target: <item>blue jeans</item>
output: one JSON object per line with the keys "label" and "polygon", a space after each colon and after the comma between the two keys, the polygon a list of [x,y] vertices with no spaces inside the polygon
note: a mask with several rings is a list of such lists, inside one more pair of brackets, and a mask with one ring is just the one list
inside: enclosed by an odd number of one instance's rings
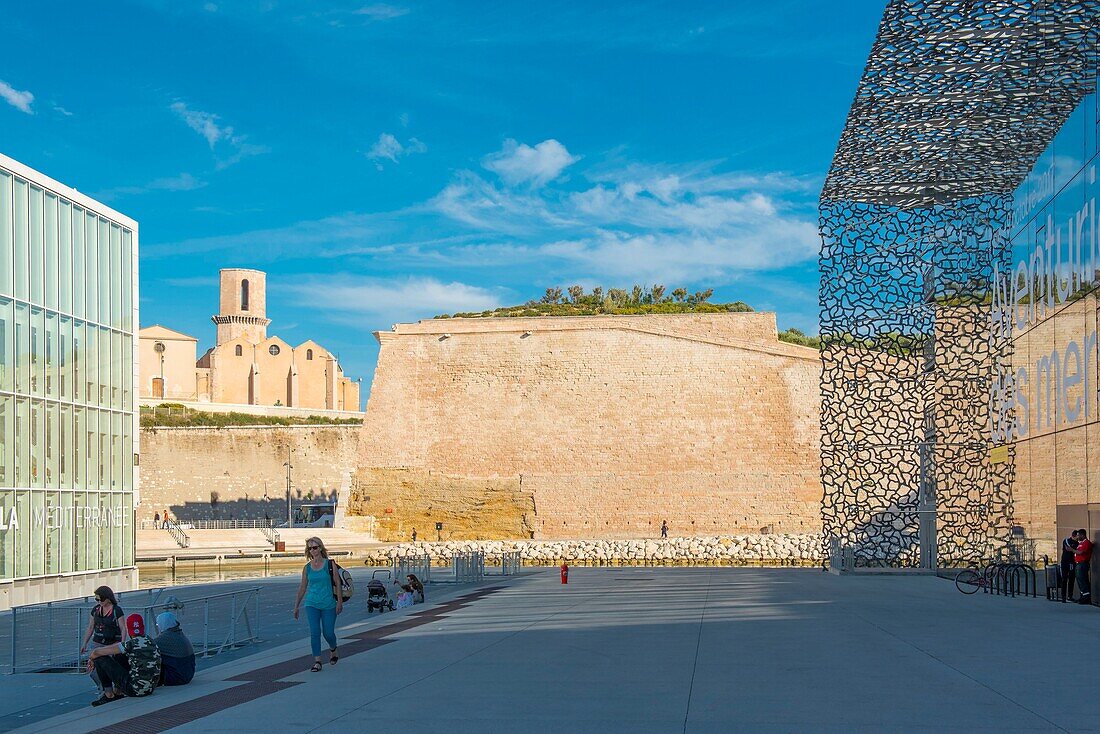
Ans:
{"label": "blue jeans", "polygon": [[323,610],[306,605],[305,609],[310,629],[312,654],[315,658],[320,656],[321,646],[320,640],[322,632],[331,649],[337,649],[337,640],[334,629],[336,617],[336,612],[335,608]]}
{"label": "blue jeans", "polygon": [[1090,596],[1090,586],[1089,579],[1090,561],[1084,561],[1076,563],[1076,578],[1078,587],[1082,596]]}

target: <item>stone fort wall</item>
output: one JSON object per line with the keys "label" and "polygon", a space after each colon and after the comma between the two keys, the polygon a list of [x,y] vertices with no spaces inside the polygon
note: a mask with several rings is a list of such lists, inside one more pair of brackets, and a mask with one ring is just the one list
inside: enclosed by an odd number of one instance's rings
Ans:
{"label": "stone fort wall", "polygon": [[709,314],[432,320],[394,326],[394,331],[378,333],[381,349],[362,432],[359,457],[348,504],[349,523],[357,516],[377,517],[379,539],[406,539],[415,526],[421,538],[435,537],[435,522],[444,522],[443,538],[607,538],[656,535],[663,519],[675,535],[745,531],[816,532],[820,527],[818,351],[777,341],[774,313],[721,314]]}
{"label": "stone fort wall", "polygon": [[[358,425],[341,426],[260,426],[209,428],[144,428],[141,433],[141,504],[137,511],[137,520],[148,520],[166,508],[176,519],[188,520],[272,518],[286,520],[286,470],[283,465],[290,453],[293,503],[345,499],[357,457],[356,450],[360,432]],[[218,493],[218,503],[211,505],[211,491]]]}

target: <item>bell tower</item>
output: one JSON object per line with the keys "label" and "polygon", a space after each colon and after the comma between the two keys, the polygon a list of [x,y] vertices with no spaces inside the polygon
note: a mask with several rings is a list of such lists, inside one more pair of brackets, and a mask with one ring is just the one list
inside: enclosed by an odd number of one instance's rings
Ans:
{"label": "bell tower", "polygon": [[220,270],[220,313],[211,317],[217,328],[216,343],[220,345],[228,341],[241,337],[252,343],[259,343],[266,339],[266,329],[270,322],[266,317],[266,273],[257,270],[232,268]]}

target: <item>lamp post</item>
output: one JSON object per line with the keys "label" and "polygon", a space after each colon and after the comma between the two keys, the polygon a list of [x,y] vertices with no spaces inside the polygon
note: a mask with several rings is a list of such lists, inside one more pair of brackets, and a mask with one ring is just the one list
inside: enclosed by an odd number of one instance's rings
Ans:
{"label": "lamp post", "polygon": [[288,459],[283,465],[287,470],[287,487],[286,492],[287,514],[287,527],[292,528],[291,503],[291,471],[293,467],[290,462],[291,454],[289,447],[288,449]]}

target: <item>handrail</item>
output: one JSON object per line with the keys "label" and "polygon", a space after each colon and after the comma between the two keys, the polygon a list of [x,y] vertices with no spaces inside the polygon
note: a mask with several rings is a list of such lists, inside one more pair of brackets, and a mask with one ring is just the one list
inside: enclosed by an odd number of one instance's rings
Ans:
{"label": "handrail", "polygon": [[266,539],[273,545],[277,544],[281,539],[277,530],[272,527],[263,527],[261,529]]}
{"label": "handrail", "polygon": [[173,538],[181,548],[188,548],[190,545],[190,538],[177,523],[170,520],[168,523],[168,531]]}

